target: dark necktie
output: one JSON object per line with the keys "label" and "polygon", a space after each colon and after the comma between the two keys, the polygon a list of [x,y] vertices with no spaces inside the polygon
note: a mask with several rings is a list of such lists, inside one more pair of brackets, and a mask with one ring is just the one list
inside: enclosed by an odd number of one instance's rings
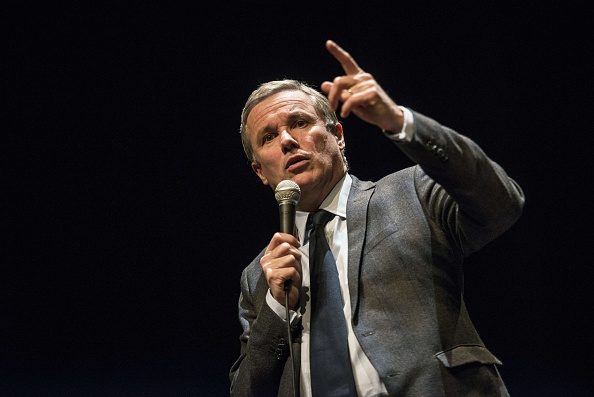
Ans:
{"label": "dark necktie", "polygon": [[336,263],[325,237],[324,226],[334,215],[326,211],[321,210],[309,216],[308,223],[313,222],[313,228],[309,240],[311,298],[310,358],[312,393],[314,397],[339,396],[357,396],[349,355],[347,340],[347,332]]}

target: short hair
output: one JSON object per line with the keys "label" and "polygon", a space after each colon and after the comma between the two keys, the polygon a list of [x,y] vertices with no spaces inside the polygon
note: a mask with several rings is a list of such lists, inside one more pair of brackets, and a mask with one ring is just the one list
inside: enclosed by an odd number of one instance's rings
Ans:
{"label": "short hair", "polygon": [[[261,84],[248,98],[242,112],[240,130],[243,148],[249,161],[257,163],[251,144],[247,135],[247,120],[250,113],[256,105],[271,96],[280,92],[287,91],[300,91],[304,93],[309,97],[316,112],[321,119],[324,120],[327,131],[334,132],[338,123],[338,119],[334,111],[331,110],[329,102],[325,95],[305,83],[296,80],[288,79],[276,80]],[[343,149],[341,152],[343,160],[348,169],[348,165]]]}

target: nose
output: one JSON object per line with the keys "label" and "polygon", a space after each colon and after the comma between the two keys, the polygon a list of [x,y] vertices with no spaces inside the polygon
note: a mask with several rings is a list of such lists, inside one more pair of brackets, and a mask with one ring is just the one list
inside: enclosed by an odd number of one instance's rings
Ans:
{"label": "nose", "polygon": [[282,150],[284,154],[288,153],[289,152],[293,149],[298,147],[299,145],[296,139],[291,135],[287,129],[283,129],[280,133],[280,141]]}

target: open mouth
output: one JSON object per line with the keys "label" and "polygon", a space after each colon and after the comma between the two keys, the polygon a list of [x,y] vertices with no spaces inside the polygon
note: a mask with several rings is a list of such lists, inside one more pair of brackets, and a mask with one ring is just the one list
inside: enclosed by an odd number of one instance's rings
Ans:
{"label": "open mouth", "polygon": [[300,156],[295,156],[289,159],[286,164],[286,169],[291,170],[297,168],[303,164],[307,159],[306,157],[299,155]]}

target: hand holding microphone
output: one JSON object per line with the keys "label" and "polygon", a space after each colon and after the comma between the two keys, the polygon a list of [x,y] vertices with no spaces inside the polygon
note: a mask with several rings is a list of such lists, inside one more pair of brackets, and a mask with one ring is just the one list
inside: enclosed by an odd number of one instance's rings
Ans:
{"label": "hand holding microphone", "polygon": [[274,298],[280,303],[285,305],[287,291],[289,295],[288,300],[290,309],[295,309],[299,298],[299,291],[301,287],[301,253],[298,249],[301,245],[294,235],[296,206],[299,201],[301,193],[299,187],[294,181],[284,180],[279,183],[275,190],[275,197],[279,205],[280,225],[280,233],[275,233],[268,246],[265,253],[260,262],[271,292]]}

